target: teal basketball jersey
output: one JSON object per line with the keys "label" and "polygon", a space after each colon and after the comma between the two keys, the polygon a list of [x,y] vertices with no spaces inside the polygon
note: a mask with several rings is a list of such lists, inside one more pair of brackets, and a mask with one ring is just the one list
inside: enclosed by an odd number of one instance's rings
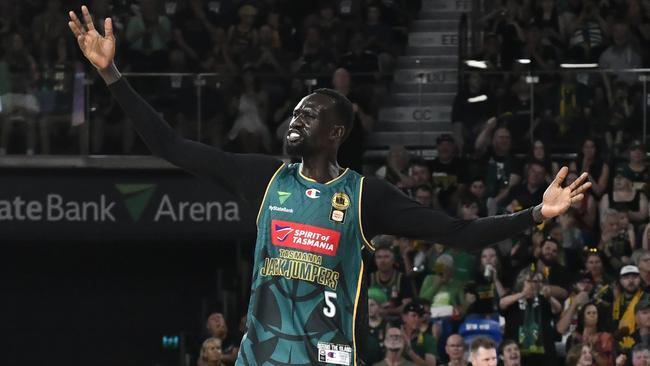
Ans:
{"label": "teal basketball jersey", "polygon": [[364,341],[357,338],[360,302],[368,300],[362,293],[364,272],[362,256],[364,248],[374,249],[364,236],[361,227],[361,197],[363,177],[349,169],[335,179],[325,184],[319,183],[302,175],[300,163],[281,166],[268,184],[257,218],[257,237],[246,333],[242,340],[236,365],[357,365],[357,344]]}

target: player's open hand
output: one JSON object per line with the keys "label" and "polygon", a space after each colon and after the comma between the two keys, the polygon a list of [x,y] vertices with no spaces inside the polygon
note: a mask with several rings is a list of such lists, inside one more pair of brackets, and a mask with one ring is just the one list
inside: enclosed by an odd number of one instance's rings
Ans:
{"label": "player's open hand", "polygon": [[562,184],[568,173],[568,168],[565,166],[560,169],[553,181],[549,186],[544,193],[541,211],[542,215],[545,219],[549,219],[559,215],[566,211],[572,204],[581,201],[584,197],[584,192],[591,187],[591,183],[587,181],[588,173],[583,173],[569,186],[563,188]]}
{"label": "player's open hand", "polygon": [[96,30],[89,12],[86,6],[81,7],[84,22],[83,24],[73,11],[68,12],[71,20],[67,23],[73,32],[84,55],[98,70],[103,70],[112,65],[115,52],[115,38],[113,34],[112,18],[106,18],[104,25],[105,35],[103,36]]}

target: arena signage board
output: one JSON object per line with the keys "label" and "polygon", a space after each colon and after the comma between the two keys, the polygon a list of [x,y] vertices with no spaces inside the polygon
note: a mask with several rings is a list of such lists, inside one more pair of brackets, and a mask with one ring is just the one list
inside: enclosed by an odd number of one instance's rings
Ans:
{"label": "arena signage board", "polygon": [[230,193],[218,186],[178,171],[149,171],[145,174],[126,171],[101,170],[97,171],[50,170],[4,172],[0,177],[0,228],[5,239],[23,241],[74,241],[91,240],[95,241],[164,240],[226,240],[253,237],[255,228],[253,210]]}

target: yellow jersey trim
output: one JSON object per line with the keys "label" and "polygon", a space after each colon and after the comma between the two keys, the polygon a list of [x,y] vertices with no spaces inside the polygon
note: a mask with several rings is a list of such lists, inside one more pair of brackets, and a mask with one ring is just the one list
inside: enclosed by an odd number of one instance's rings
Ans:
{"label": "yellow jersey trim", "polygon": [[261,215],[267,195],[271,185],[279,172],[285,167],[285,163],[282,163],[280,167],[278,168],[269,181],[265,190],[262,201],[261,201],[256,220],[256,227],[259,223],[259,219]]}
{"label": "yellow jersey trim", "polygon": [[320,183],[313,179],[306,176],[302,173],[302,164],[301,162],[298,171],[299,175],[304,179],[311,182],[328,185],[333,183],[339,180],[346,175],[346,174],[349,170],[349,168],[346,168],[343,173],[342,173],[337,177],[325,183]]}
{"label": "yellow jersey trim", "polygon": [[358,219],[359,229],[363,240],[363,244],[369,249],[374,252],[375,248],[372,244],[366,237],[363,230],[362,221],[362,216],[361,212],[363,192],[363,186],[365,177],[361,177],[358,198],[359,196],[358,211]]}
{"label": "yellow jersey trim", "polygon": [[356,366],[358,357],[357,353],[356,340],[356,322],[358,306],[359,298],[361,290],[364,270],[364,263],[362,258],[361,263],[358,279],[357,289],[355,298],[353,315],[352,324],[353,343],[354,355],[353,365]]}

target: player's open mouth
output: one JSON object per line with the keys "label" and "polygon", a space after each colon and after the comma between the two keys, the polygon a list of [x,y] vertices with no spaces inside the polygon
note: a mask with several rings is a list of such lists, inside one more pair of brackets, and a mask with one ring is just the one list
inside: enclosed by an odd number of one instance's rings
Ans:
{"label": "player's open mouth", "polygon": [[297,130],[293,130],[293,129],[288,131],[287,140],[290,142],[296,142],[302,138],[302,136]]}

